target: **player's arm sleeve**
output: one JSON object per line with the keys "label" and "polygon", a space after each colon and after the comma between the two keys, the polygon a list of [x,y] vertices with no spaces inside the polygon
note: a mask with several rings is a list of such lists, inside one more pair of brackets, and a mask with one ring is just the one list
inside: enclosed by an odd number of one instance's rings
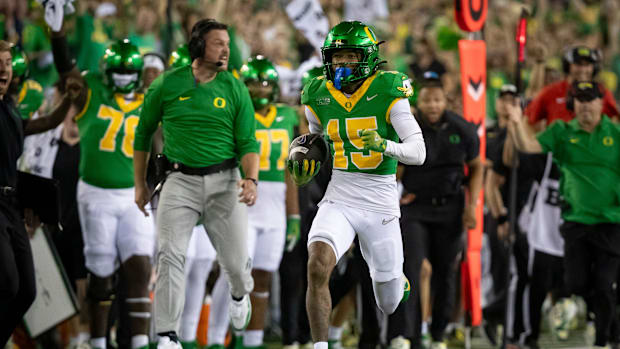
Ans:
{"label": "player's arm sleeve", "polygon": [[309,106],[305,106],[305,115],[309,125],[309,129],[311,133],[321,133],[323,132],[323,128],[319,120],[317,115],[315,113]]}
{"label": "player's arm sleeve", "polygon": [[254,115],[254,111],[249,93],[246,87],[241,82],[235,81],[238,85],[238,103],[237,114],[235,118],[235,124],[234,133],[236,152],[240,160],[246,153],[258,153],[258,143],[255,137],[256,121]]}
{"label": "player's arm sleeve", "polygon": [[404,98],[396,102],[390,111],[390,119],[392,124],[402,143],[397,143],[387,139],[385,154],[398,160],[398,161],[408,165],[423,165],[426,155],[426,150],[423,135],[420,127],[416,120],[411,113],[408,99]]}
{"label": "player's arm sleeve", "polygon": [[134,149],[139,151],[150,152],[152,143],[152,138],[162,118],[163,108],[162,97],[163,79],[164,75],[160,75],[151,85],[146,94],[139,120],[138,126],[136,127],[134,143]]}

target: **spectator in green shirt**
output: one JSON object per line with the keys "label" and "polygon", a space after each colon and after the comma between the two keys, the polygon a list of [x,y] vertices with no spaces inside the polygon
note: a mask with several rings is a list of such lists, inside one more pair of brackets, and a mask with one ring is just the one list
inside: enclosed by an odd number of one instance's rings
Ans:
{"label": "spectator in green shirt", "polygon": [[611,122],[607,116],[602,114],[603,90],[596,82],[574,82],[569,91],[567,106],[574,109],[576,118],[568,122],[557,120],[535,138],[527,131],[520,107],[516,105],[510,105],[510,122],[508,128],[518,150],[531,153],[551,152],[561,171],[560,189],[563,223],[560,231],[565,241],[564,252],[565,282],[571,292],[594,299],[595,326],[596,330],[595,348],[604,348],[609,340],[612,320],[615,316],[616,294],[615,286],[620,265],[620,126]]}

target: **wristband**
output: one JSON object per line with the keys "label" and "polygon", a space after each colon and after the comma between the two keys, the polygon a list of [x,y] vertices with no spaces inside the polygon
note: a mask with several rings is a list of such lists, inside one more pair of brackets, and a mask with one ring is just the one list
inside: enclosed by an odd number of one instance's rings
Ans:
{"label": "wristband", "polygon": [[250,177],[248,177],[243,179],[248,180],[249,180],[253,182],[255,186],[258,186],[258,180]]}

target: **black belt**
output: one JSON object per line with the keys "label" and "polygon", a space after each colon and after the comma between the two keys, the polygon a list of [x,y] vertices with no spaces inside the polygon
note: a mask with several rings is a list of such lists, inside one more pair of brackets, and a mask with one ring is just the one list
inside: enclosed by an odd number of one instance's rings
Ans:
{"label": "black belt", "polygon": [[15,187],[7,186],[0,186],[0,196],[11,197],[15,196],[17,194],[17,190]]}
{"label": "black belt", "polygon": [[196,168],[187,166],[181,163],[171,162],[171,169],[174,171],[178,171],[184,174],[191,175],[198,175],[202,176],[211,174],[223,171],[237,167],[237,160],[234,158],[230,158],[219,163],[204,167]]}

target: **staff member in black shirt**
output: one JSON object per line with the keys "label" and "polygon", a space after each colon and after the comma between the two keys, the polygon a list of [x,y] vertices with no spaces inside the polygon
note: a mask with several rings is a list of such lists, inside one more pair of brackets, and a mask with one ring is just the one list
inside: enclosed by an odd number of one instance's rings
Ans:
{"label": "staff member in black shirt", "polygon": [[16,198],[17,188],[17,160],[23,151],[23,140],[25,135],[42,132],[55,127],[62,121],[70,106],[71,102],[69,96],[65,96],[57,108],[48,116],[33,120],[23,120],[20,116],[13,101],[7,92],[12,76],[12,67],[11,44],[5,41],[0,40],[0,347],[4,346],[15,327],[35,299],[35,285],[33,261],[28,237],[25,230],[23,221]]}
{"label": "staff member in black shirt", "polygon": [[[456,285],[456,257],[463,247],[463,240],[464,229],[473,229],[476,225],[475,209],[482,184],[483,166],[479,156],[479,142],[476,125],[468,122],[459,115],[446,109],[446,98],[441,82],[436,74],[427,72],[423,81],[418,100],[418,111],[416,118],[422,129],[427,151],[427,158],[423,166],[404,166],[404,171],[401,179],[405,190],[401,208],[401,227],[403,239],[405,259],[404,271],[406,276],[412,281],[413,295],[419,295],[417,290],[421,265],[424,258],[428,259],[432,266],[432,322],[430,328],[432,339],[432,348],[447,348],[443,342],[443,335],[450,318],[454,305]],[[415,300],[404,304],[390,321],[389,338],[400,335],[417,339],[419,331],[419,300],[417,296]],[[467,185],[470,194],[465,202],[464,187],[465,181],[464,164],[469,167],[469,178]],[[401,333],[397,333],[394,328],[401,327]]]}

